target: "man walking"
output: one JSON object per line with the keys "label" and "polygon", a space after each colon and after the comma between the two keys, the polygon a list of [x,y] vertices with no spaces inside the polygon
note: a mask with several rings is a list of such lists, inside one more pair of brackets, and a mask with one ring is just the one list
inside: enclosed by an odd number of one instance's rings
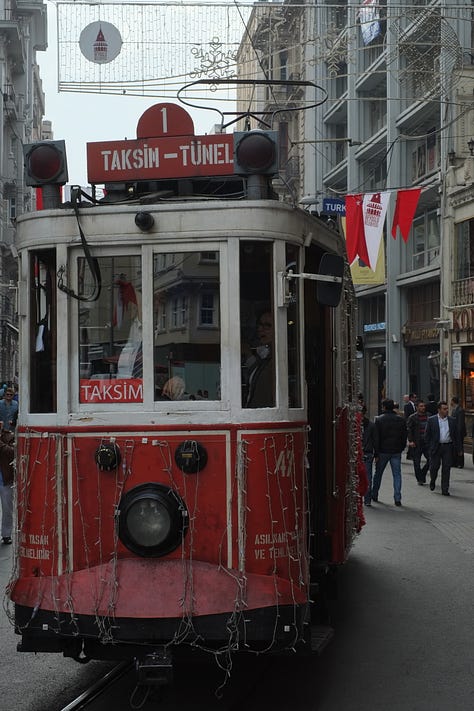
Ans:
{"label": "man walking", "polygon": [[[426,411],[426,405],[421,399],[417,404],[417,411],[408,418],[407,422],[408,442],[408,446],[413,462],[415,476],[419,485],[426,484],[426,476],[429,469],[429,453],[424,439],[428,418]],[[423,455],[426,460],[425,464],[421,468],[421,459]]]}
{"label": "man walking", "polygon": [[376,465],[372,488],[372,501],[377,502],[383,473],[389,462],[392,471],[395,506],[401,506],[401,453],[405,449],[407,436],[406,422],[404,418],[394,412],[394,400],[387,399],[382,402],[383,414],[375,419],[375,459]]}
{"label": "man walking", "polygon": [[404,415],[406,419],[410,416],[416,412],[416,405],[417,397],[415,393],[410,393],[408,396],[408,400],[404,406]]}
{"label": "man walking", "polygon": [[449,496],[450,470],[456,455],[460,453],[460,439],[455,419],[448,415],[448,405],[446,401],[440,401],[438,404],[438,412],[436,415],[429,417],[425,433],[425,441],[428,449],[430,464],[430,490],[435,491],[437,475],[441,465],[441,493],[445,496]]}

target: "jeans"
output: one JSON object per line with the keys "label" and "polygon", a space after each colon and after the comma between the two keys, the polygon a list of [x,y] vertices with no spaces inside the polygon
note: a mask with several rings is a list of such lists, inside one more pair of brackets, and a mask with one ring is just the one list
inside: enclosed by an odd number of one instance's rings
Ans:
{"label": "jeans", "polygon": [[380,487],[383,473],[388,463],[390,463],[393,478],[394,500],[397,501],[401,501],[401,486],[402,482],[401,475],[401,453],[379,453],[372,485],[372,496],[377,498]]}
{"label": "jeans", "polygon": [[371,501],[372,481],[373,463],[374,455],[371,453],[363,453],[363,460],[367,475],[368,481],[368,489],[364,497],[364,503],[369,505]]}

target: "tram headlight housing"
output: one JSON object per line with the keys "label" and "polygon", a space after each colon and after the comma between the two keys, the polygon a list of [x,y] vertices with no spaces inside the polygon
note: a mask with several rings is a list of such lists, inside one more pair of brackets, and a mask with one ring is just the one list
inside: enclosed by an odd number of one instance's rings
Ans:
{"label": "tram headlight housing", "polygon": [[146,557],[158,557],[166,555],[176,549],[181,543],[188,526],[188,513],[184,502],[176,491],[164,485],[156,483],[147,483],[138,486],[126,493],[121,499],[118,512],[119,518],[119,538],[128,549],[137,554]]}
{"label": "tram headlight housing", "polygon": [[68,181],[68,176],[67,161],[65,143],[62,139],[55,141],[41,141],[23,146],[25,173],[25,181],[26,185],[36,187],[41,187],[45,185],[65,185]]}
{"label": "tram headlight housing", "polygon": [[275,175],[279,169],[278,146],[278,133],[274,131],[253,130],[246,132],[234,132],[234,172],[238,175]]}

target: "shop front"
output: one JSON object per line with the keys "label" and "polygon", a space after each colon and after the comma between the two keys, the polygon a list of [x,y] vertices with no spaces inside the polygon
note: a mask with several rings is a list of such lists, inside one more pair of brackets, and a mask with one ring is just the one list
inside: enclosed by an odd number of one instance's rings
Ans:
{"label": "shop front", "polygon": [[426,401],[429,393],[433,394],[436,401],[440,398],[441,357],[440,350],[440,333],[439,326],[432,321],[427,322],[407,322],[402,329],[403,340],[407,355],[408,392],[416,393],[419,398]]}

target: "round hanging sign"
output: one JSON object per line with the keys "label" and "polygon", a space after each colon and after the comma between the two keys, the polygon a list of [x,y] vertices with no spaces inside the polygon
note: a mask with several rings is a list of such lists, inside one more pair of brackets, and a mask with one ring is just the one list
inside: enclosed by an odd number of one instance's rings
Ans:
{"label": "round hanging sign", "polygon": [[122,39],[120,33],[116,27],[108,22],[101,21],[97,21],[88,25],[82,30],[79,40],[79,45],[82,53],[89,61],[100,64],[108,63],[112,61],[119,55],[122,45]]}

